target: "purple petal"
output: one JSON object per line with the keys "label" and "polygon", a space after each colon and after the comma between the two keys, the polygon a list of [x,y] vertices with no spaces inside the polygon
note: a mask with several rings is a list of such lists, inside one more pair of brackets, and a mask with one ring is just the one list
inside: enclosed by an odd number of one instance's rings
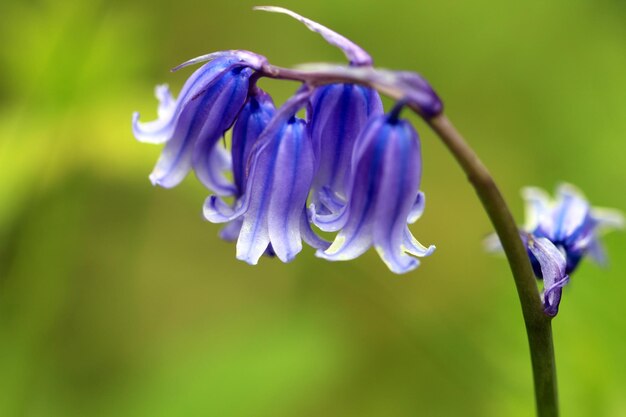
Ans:
{"label": "purple petal", "polygon": [[349,204],[344,205],[341,209],[332,213],[324,214],[320,214],[321,210],[311,203],[308,210],[310,221],[314,224],[321,230],[327,232],[336,232],[345,226],[349,218]]}
{"label": "purple petal", "polygon": [[[238,68],[224,71],[210,83],[186,102],[176,124],[176,129],[173,135],[166,145],[150,177],[153,184],[168,188],[175,186],[182,181],[193,165],[197,169],[196,173],[206,186],[222,195],[232,194],[234,187],[225,183],[216,177],[211,162],[215,162],[219,155],[213,154],[213,149],[219,138],[228,127],[245,100],[245,93],[241,94],[242,89],[246,91],[250,70]],[[232,96],[234,101],[229,101]]]}
{"label": "purple petal", "polygon": [[245,170],[250,157],[251,150],[263,131],[268,125],[275,112],[275,106],[270,96],[259,88],[255,88],[238,117],[233,129],[232,136],[232,153],[233,177],[239,193],[243,193],[245,189]]}
{"label": "purple petal", "polygon": [[318,162],[317,172],[313,185],[312,202],[319,206],[320,191],[324,188],[328,188],[335,194],[343,198],[347,198],[347,189],[351,182],[350,176],[352,169],[351,163],[355,142],[372,115],[382,115],[382,103],[378,94],[369,88],[348,84],[332,84],[319,89],[312,98],[309,113],[312,139]]}
{"label": "purple petal", "polygon": [[544,283],[544,291],[543,295],[544,309],[545,313],[550,316],[555,316],[558,312],[562,291],[562,287],[569,281],[569,277],[565,274],[566,264],[566,260],[564,256],[549,239],[543,238],[535,238],[529,235],[527,244],[528,248],[540,264],[542,274]]}
{"label": "purple petal", "polygon": [[313,223],[323,231],[328,232],[334,232],[344,227],[348,219],[349,210],[349,206],[347,202],[339,198],[328,188],[324,187],[319,191],[317,196],[319,200],[318,204],[321,204],[321,207],[317,207],[314,202],[309,205],[309,216],[312,223]]}
{"label": "purple petal", "polygon": [[419,191],[421,176],[421,158],[419,138],[411,125],[407,121],[397,119],[397,110],[388,115],[374,116],[360,136],[355,146],[352,163],[355,168],[351,180],[348,209],[349,215],[346,223],[329,248],[325,252],[318,251],[318,256],[331,260],[343,260],[352,259],[363,253],[373,244],[383,260],[394,273],[404,273],[418,267],[419,261],[413,256],[428,256],[435,250],[434,246],[427,248],[420,244],[412,235],[407,226],[408,220],[416,220],[424,209],[424,196]]}
{"label": "purple petal", "polygon": [[270,242],[267,214],[268,206],[271,196],[271,187],[275,170],[274,160],[278,145],[277,141],[272,141],[253,155],[253,162],[243,199],[248,202],[248,208],[243,217],[243,225],[237,243],[237,259],[242,260],[250,264],[256,264],[267,248]]}
{"label": "purple petal", "polygon": [[315,234],[310,225],[306,211],[307,210],[302,210],[301,217],[300,226],[300,230],[303,240],[310,246],[316,249],[325,250],[330,246],[330,242],[329,242]]}
{"label": "purple petal", "polygon": [[418,193],[414,203],[408,215],[407,222],[411,224],[415,223],[422,215],[425,209],[425,195],[422,191],[418,192]]}
{"label": "purple petal", "polygon": [[244,261],[252,265],[256,265],[261,256],[265,253],[270,243],[270,239],[269,235],[268,226],[266,221],[259,221],[259,217],[255,218],[245,216],[243,221],[242,230],[239,236],[236,247],[236,255],[237,259]]}
{"label": "purple petal", "polygon": [[[285,205],[278,203],[272,204],[272,200],[282,198],[279,192],[274,190],[275,177],[283,176],[277,163],[279,156],[282,161],[289,156],[289,144],[293,142],[289,138],[302,140],[301,134],[305,132],[304,126],[300,126],[297,131],[293,130],[294,126],[288,127],[290,119],[294,124],[301,125],[301,121],[294,120],[295,113],[306,103],[310,96],[310,91],[307,87],[302,89],[279,109],[251,151],[250,169],[244,197],[250,203],[244,217],[244,221],[237,245],[237,258],[252,264],[256,264],[270,242],[270,222],[271,226],[272,237],[280,247],[280,260],[291,260],[293,250],[297,250],[289,238],[293,233],[299,235],[300,223],[300,212],[296,218],[295,229],[287,229],[285,235],[280,235],[279,227],[284,225],[277,225],[275,217],[280,208],[284,210]],[[298,206],[302,211],[306,202],[306,194],[299,202],[301,186],[294,186],[291,204]],[[292,227],[291,218],[287,222],[286,227]],[[272,241],[273,250],[278,254],[277,249]],[[287,209],[287,215],[291,216],[291,210]],[[286,147],[281,146],[284,138]],[[300,165],[307,162],[302,158]],[[296,151],[292,148],[291,156]],[[283,241],[286,235],[288,242]]]}
{"label": "purple petal", "polygon": [[243,215],[248,211],[250,204],[250,198],[243,198],[237,201],[234,208],[225,203],[220,197],[211,194],[205,201],[203,209],[203,216],[209,221],[213,223],[224,223],[232,221]]}
{"label": "purple petal", "polygon": [[134,135],[139,142],[154,143],[163,143],[172,139],[177,129],[178,121],[184,109],[199,93],[207,88],[226,70],[230,67],[233,61],[223,58],[207,64],[195,71],[186,82],[174,105],[170,102],[172,98],[168,91],[162,86],[158,86],[155,92],[160,102],[159,107],[159,118],[154,121],[146,123],[139,122],[139,113],[134,113],[132,126]]}
{"label": "purple petal", "polygon": [[419,257],[424,257],[429,256],[435,251],[436,247],[433,245],[426,247],[419,242],[412,234],[408,228],[409,227],[405,227],[403,242],[402,250],[414,256]]}
{"label": "purple petal", "polygon": [[286,14],[294,18],[304,24],[310,30],[319,34],[329,43],[341,49],[352,64],[357,65],[372,65],[373,61],[371,57],[367,52],[357,45],[343,36],[322,25],[285,8],[272,6],[258,6],[253,8],[256,10]]}
{"label": "purple petal", "polygon": [[224,240],[229,242],[233,242],[237,240],[239,234],[243,223],[242,219],[237,219],[228,223],[221,229],[219,234],[220,238]]}
{"label": "purple petal", "polygon": [[386,141],[386,133],[390,127],[385,125],[386,117],[375,117],[375,122],[371,123],[363,133],[355,150],[354,161],[355,173],[349,200],[347,221],[329,248],[323,252],[318,251],[317,255],[329,260],[347,260],[356,258],[366,251],[371,245],[373,241],[373,229],[375,206],[374,200],[379,192],[382,176],[383,152]]}
{"label": "purple petal", "polygon": [[567,184],[563,184],[557,188],[557,200],[553,215],[554,223],[554,230],[553,239],[558,241],[563,240],[570,236],[578,229],[583,226],[586,221],[590,220],[590,205],[582,194],[572,186]]}
{"label": "purple petal", "polygon": [[390,131],[386,136],[386,141],[383,152],[383,169],[381,175],[381,185],[376,197],[376,207],[374,229],[374,242],[376,250],[392,272],[399,273],[405,273],[417,267],[419,263],[416,259],[406,254],[403,249],[407,227],[407,220],[416,202],[421,178],[421,154],[419,140],[415,131],[408,122],[401,120],[391,126]]}
{"label": "purple petal", "polygon": [[586,250],[590,257],[599,265],[603,267],[607,267],[608,261],[604,247],[600,241],[600,240],[596,238],[591,241],[587,246]]}
{"label": "purple petal", "polygon": [[302,214],[313,177],[314,161],[312,146],[304,121],[295,119],[287,125],[281,138],[275,161],[275,167],[281,171],[274,178],[272,189],[272,196],[269,206],[268,217],[269,233],[274,251],[279,259],[284,262],[289,262],[302,250],[302,244],[300,230],[300,222]]}
{"label": "purple petal", "polygon": [[236,193],[235,186],[222,175],[216,162],[214,149],[225,132],[232,125],[243,106],[247,96],[249,83],[248,82],[251,73],[250,69],[238,67],[225,74],[223,82],[216,85],[205,93],[211,100],[211,104],[202,112],[196,116],[201,118],[204,124],[202,130],[198,132],[193,149],[192,164],[197,178],[209,189],[220,195],[232,195]]}
{"label": "purple petal", "polygon": [[346,200],[336,193],[332,191],[329,187],[323,187],[318,196],[320,201],[323,205],[329,212],[334,213],[343,210],[347,203]]}
{"label": "purple petal", "polygon": [[349,231],[342,230],[337,236],[329,247],[325,251],[319,250],[316,252],[316,256],[331,261],[343,261],[355,259],[367,251],[372,246],[372,225],[366,222],[361,228],[353,228]]}

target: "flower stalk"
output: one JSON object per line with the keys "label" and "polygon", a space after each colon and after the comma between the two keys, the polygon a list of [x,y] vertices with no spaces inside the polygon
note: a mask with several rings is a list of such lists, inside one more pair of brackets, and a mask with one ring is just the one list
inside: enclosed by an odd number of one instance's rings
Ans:
{"label": "flower stalk", "polygon": [[473,151],[445,115],[426,120],[451,152],[468,177],[480,199],[496,231],[508,260],[520,301],[531,354],[537,412],[538,417],[558,417],[558,405],[556,371],[551,323],[551,318],[545,314],[526,249],[523,244],[513,217],[492,176]]}
{"label": "flower stalk", "polygon": [[298,81],[314,86],[336,83],[348,83],[359,84],[373,88],[395,100],[401,100],[417,114],[424,119],[452,154],[465,173],[476,192],[499,238],[508,261],[514,279],[520,302],[530,349],[537,411],[538,417],[558,417],[558,410],[556,371],[551,324],[551,318],[545,314],[527,251],[520,237],[519,231],[510,210],[490,173],[473,150],[442,111],[441,103],[425,102],[419,93],[419,89],[404,73],[377,69],[369,67],[365,68],[319,65],[291,69],[279,67],[266,63],[260,68],[263,75],[271,78]]}

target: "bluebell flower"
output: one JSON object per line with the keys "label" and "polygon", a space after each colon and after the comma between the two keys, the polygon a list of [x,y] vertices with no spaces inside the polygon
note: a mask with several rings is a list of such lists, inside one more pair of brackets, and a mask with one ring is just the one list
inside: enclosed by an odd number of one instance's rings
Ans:
{"label": "bluebell flower", "polygon": [[302,240],[317,248],[323,248],[329,245],[314,234],[309,225],[306,213],[306,202],[314,173],[314,157],[312,144],[305,121],[296,117],[297,111],[305,105],[312,93],[305,87],[280,108],[250,150],[249,163],[249,171],[245,180],[245,191],[232,208],[216,196],[211,196],[205,201],[204,214],[206,219],[215,223],[231,222],[241,219],[242,224],[237,240],[236,257],[251,264],[256,264],[263,253],[270,248],[282,262],[292,261],[302,248]]}
{"label": "bluebell flower", "polygon": [[390,270],[396,273],[405,273],[417,267],[420,263],[416,258],[430,255],[434,250],[435,246],[425,247],[415,239],[408,227],[408,223],[414,223],[423,213],[425,202],[424,194],[419,191],[422,169],[420,143],[417,133],[408,121],[397,118],[401,103],[391,113],[372,117],[357,141],[353,154],[351,181],[346,201],[341,201],[329,193],[324,194],[325,205],[331,208],[331,214],[318,214],[311,212],[312,221],[324,231],[340,230],[331,246],[326,251],[318,250],[317,255],[328,260],[349,260],[358,257],[373,245]]}
{"label": "bluebell flower", "polygon": [[[234,184],[236,188],[235,203],[236,205],[245,191],[251,151],[262,133],[268,125],[275,113],[275,106],[271,96],[256,86],[251,90],[248,98],[235,123],[232,132],[231,149]],[[244,218],[240,217],[227,223],[220,233],[221,238],[228,241],[236,241],[239,235]]]}
{"label": "bluebell flower", "polygon": [[[554,244],[564,255],[566,259],[565,273],[572,274],[586,254],[593,259],[603,265],[606,261],[606,256],[599,238],[604,233],[612,229],[624,227],[624,217],[616,210],[600,208],[593,208],[582,193],[570,184],[562,184],[557,189],[554,202],[546,192],[538,188],[530,187],[524,189],[523,194],[526,204],[526,223],[523,229],[537,238],[544,237]],[[538,270],[537,263],[533,261],[536,273]]]}
{"label": "bluebell flower", "polygon": [[320,193],[331,192],[339,198],[346,198],[352,167],[352,155],[356,141],[371,116],[383,114],[382,103],[378,93],[369,88],[351,84],[331,84],[318,89],[312,98],[309,108],[310,130],[318,163],[312,189],[312,200],[319,212],[323,213],[331,209],[320,202]]}
{"label": "bluebell flower", "polygon": [[[570,276],[577,268],[582,259],[587,255],[602,265],[606,263],[606,256],[600,240],[601,235],[612,229],[624,228],[624,219],[621,213],[615,210],[603,208],[594,208],[580,191],[570,184],[562,184],[557,187],[556,196],[554,200],[543,190],[535,187],[524,188],[522,193],[526,203],[526,222],[521,233],[522,240],[526,246],[533,270],[537,278],[543,281],[542,299],[545,313],[550,316],[557,315],[563,287],[570,281]],[[491,235],[486,242],[488,250],[501,250],[501,245],[496,235]]]}
{"label": "bluebell flower", "polygon": [[260,68],[265,61],[264,57],[245,51],[226,51],[203,56],[184,63],[180,67],[203,61],[210,60],[191,75],[176,100],[172,96],[167,88],[163,86],[157,87],[157,96],[159,100],[158,119],[148,123],[139,123],[139,113],[133,114],[133,133],[139,141],[151,143],[165,143],[165,147],[150,177],[153,184],[168,188],[173,187],[180,183],[192,168],[200,181],[208,188],[221,195],[231,195],[236,192],[235,187],[223,175],[223,171],[230,167],[230,161],[219,140],[232,124],[243,106],[248,93],[249,79],[255,69]]}
{"label": "bluebell flower", "polygon": [[[318,213],[328,213],[331,209],[323,204],[319,194],[329,192],[337,195],[338,198],[345,198],[350,178],[352,154],[355,142],[371,116],[383,114],[382,102],[378,92],[370,88],[352,84],[330,84],[318,88],[311,99],[307,110],[313,144],[316,156],[316,173],[312,188],[312,200]],[[322,35],[328,42],[342,50],[352,66],[371,66],[373,61],[370,55],[359,46],[343,36],[320,24],[287,9],[276,7],[260,7],[256,9],[287,14],[305,24],[309,29]]]}

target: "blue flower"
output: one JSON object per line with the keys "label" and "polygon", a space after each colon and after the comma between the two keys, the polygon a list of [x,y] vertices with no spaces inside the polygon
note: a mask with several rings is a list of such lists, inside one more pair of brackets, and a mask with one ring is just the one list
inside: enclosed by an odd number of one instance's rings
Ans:
{"label": "blue flower", "polygon": [[256,86],[251,92],[233,128],[232,135],[232,157],[234,182],[237,189],[237,196],[241,196],[246,188],[247,172],[249,157],[252,149],[262,133],[268,125],[275,114],[276,110],[271,96]]}
{"label": "blue flower", "polygon": [[[597,208],[592,208],[583,194],[573,186],[568,184],[562,184],[557,189],[554,202],[546,192],[538,188],[530,187],[523,189],[523,195],[526,201],[526,223],[523,229],[537,238],[546,238],[564,254],[566,261],[565,273],[572,274],[586,254],[601,264],[606,263],[606,257],[599,238],[604,233],[612,229],[624,227],[624,217],[616,210]],[[538,270],[537,263],[533,261],[536,273]],[[536,274],[541,277],[541,273]]]}
{"label": "blue flower", "polygon": [[249,173],[245,178],[245,191],[232,208],[214,194],[205,201],[204,214],[207,220],[216,223],[230,222],[241,218],[242,224],[237,241],[237,258],[255,265],[263,253],[270,248],[282,262],[292,261],[302,248],[302,240],[317,248],[324,248],[328,245],[313,233],[307,220],[306,203],[314,173],[314,157],[312,144],[305,121],[296,117],[297,111],[305,105],[311,93],[306,87],[285,103],[277,112],[250,150],[249,163]]}
{"label": "blue flower", "polygon": [[[524,188],[522,193],[526,203],[526,223],[520,236],[526,247],[536,277],[543,281],[542,299],[545,313],[553,318],[558,312],[563,287],[570,281],[570,276],[576,269],[583,258],[588,255],[602,265],[606,263],[606,258],[599,236],[612,229],[623,228],[624,222],[622,214],[616,210],[592,207],[582,193],[570,184],[561,184],[557,189],[554,201],[544,190],[534,187]],[[502,249],[496,234],[487,239],[487,249],[493,251]]]}
{"label": "blue flower", "polygon": [[318,89],[312,98],[309,108],[310,127],[312,139],[317,159],[316,175],[312,186],[312,201],[320,213],[324,213],[331,209],[320,202],[320,193],[330,192],[345,199],[350,180],[353,150],[358,137],[371,116],[383,114],[382,103],[378,93],[369,88],[350,84],[331,84]]}
{"label": "blue flower", "polygon": [[422,169],[420,143],[417,133],[407,121],[397,118],[402,104],[399,104],[390,114],[373,116],[359,138],[355,147],[352,163],[353,170],[346,202],[327,192],[324,196],[326,206],[331,208],[332,214],[316,214],[314,210],[310,213],[314,223],[324,231],[340,230],[331,246],[326,251],[318,250],[317,255],[328,260],[349,260],[358,257],[373,245],[390,270],[396,273],[405,273],[417,267],[420,263],[415,257],[429,256],[435,250],[434,245],[426,248],[415,239],[408,227],[408,223],[413,223],[422,215],[425,203],[424,194],[419,191]]}
{"label": "blue flower", "polygon": [[153,184],[168,188],[173,187],[180,183],[192,168],[200,181],[208,188],[221,195],[230,195],[236,192],[235,188],[221,173],[230,166],[230,159],[218,141],[234,122],[247,97],[250,77],[254,69],[258,69],[265,61],[263,57],[246,51],[226,51],[212,54],[194,59],[177,68],[207,60],[211,61],[196,70],[185,84],[178,98],[174,100],[166,86],[157,87],[157,96],[159,100],[158,119],[148,123],[139,123],[139,113],[133,114],[133,133],[139,141],[151,143],[165,143],[165,147],[150,177]]}
{"label": "blue flower", "polygon": [[[253,87],[250,92],[249,96],[233,128],[231,151],[234,184],[236,188],[235,203],[236,205],[246,189],[247,174],[251,151],[263,131],[268,125],[275,112],[275,107],[271,97],[258,87]],[[219,234],[221,238],[228,241],[236,241],[239,235],[244,218],[240,217],[226,224]]]}

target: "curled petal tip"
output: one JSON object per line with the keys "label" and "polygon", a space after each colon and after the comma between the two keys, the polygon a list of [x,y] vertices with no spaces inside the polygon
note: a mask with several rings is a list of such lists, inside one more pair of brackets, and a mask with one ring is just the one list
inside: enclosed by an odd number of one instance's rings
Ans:
{"label": "curled petal tip", "polygon": [[436,246],[434,245],[430,245],[427,249],[424,255],[422,256],[428,256],[432,255],[435,251],[436,250]]}
{"label": "curled petal tip", "polygon": [[149,179],[152,185],[155,186],[161,186],[159,178],[153,173],[149,175]]}

